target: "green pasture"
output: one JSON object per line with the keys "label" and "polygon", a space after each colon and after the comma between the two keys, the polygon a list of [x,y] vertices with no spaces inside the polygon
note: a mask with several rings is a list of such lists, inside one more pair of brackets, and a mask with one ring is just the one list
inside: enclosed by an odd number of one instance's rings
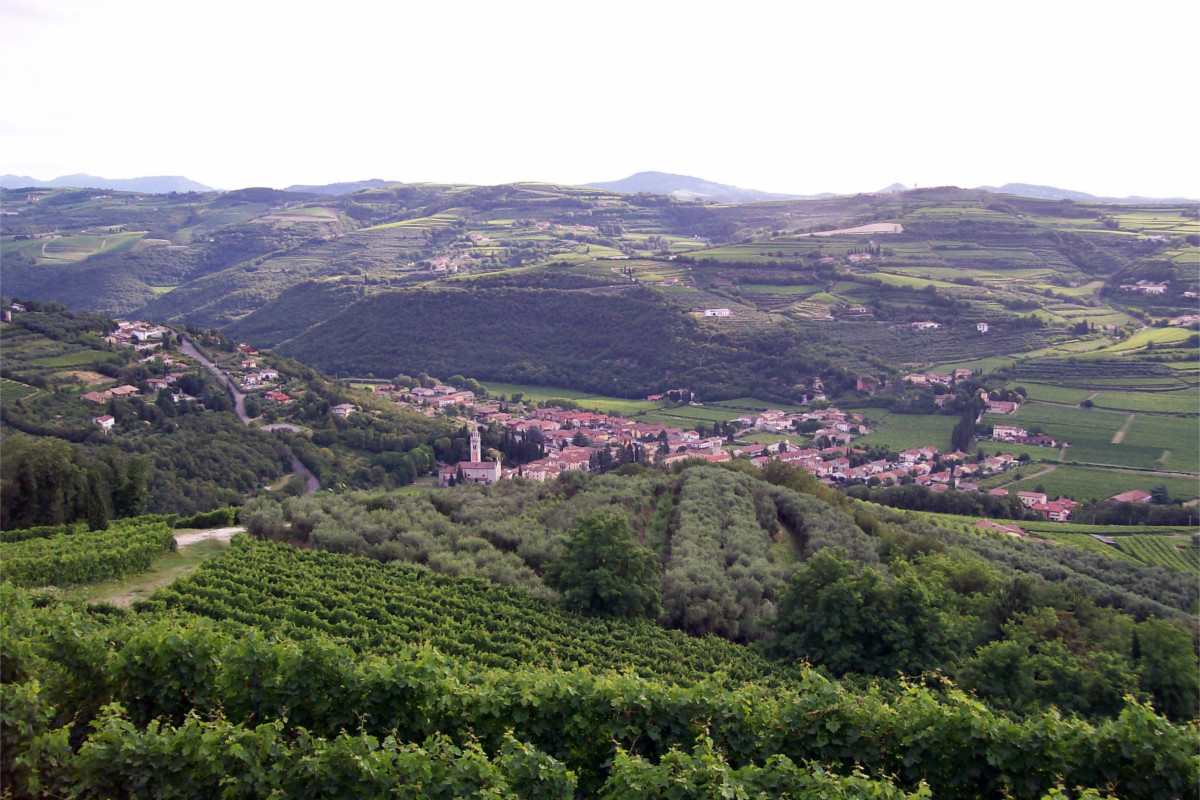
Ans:
{"label": "green pasture", "polygon": [[949,448],[951,432],[958,420],[957,416],[893,414],[885,412],[880,417],[874,409],[864,411],[864,415],[870,419],[871,434],[854,440],[856,445],[884,446],[890,450],[914,449],[923,446],[932,445],[945,452]]}
{"label": "green pasture", "polygon": [[882,283],[890,286],[922,289],[928,286],[933,286],[944,289],[950,289],[961,288],[955,284],[944,281],[924,279],[907,275],[895,274],[887,272],[872,272],[864,274],[864,277],[879,279]]}
{"label": "green pasture", "polygon": [[440,229],[452,226],[458,222],[460,218],[453,214],[442,213],[426,217],[381,224],[360,229],[359,233],[400,228],[406,228],[418,230],[425,230]]}
{"label": "green pasture", "polygon": [[[978,441],[975,449],[989,456],[1000,454],[1005,454],[1017,457],[1028,454],[1031,464],[1023,468],[1026,473],[1035,468],[1035,462],[1054,462],[1059,461],[1060,447],[1049,447],[1033,445],[1025,445],[988,441]],[[1013,469],[1000,476],[993,476],[978,482],[987,488],[1012,481]],[[1068,447],[1068,458],[1070,451]]]}
{"label": "green pasture", "polygon": [[308,216],[325,219],[337,219],[337,212],[331,209],[321,206],[309,207],[305,207],[294,207],[281,210],[275,213],[282,216]]}
{"label": "green pasture", "polygon": [[1145,328],[1126,339],[1107,348],[1102,352],[1111,353],[1124,353],[1145,348],[1152,343],[1155,347],[1160,346],[1168,346],[1185,340],[1194,333],[1186,328],[1172,327],[1164,328]]}
{"label": "green pasture", "polygon": [[956,369],[972,369],[987,374],[999,368],[1011,366],[1014,362],[1014,358],[1010,356],[995,356],[986,358],[971,360],[939,363],[932,369],[944,372]]}
{"label": "green pasture", "polygon": [[1129,426],[1122,446],[1127,445],[1154,457],[1150,467],[1179,472],[1200,473],[1200,434],[1196,420],[1191,418],[1148,415],[1137,415]]}
{"label": "green pasture", "polygon": [[663,408],[663,403],[640,400],[635,400],[597,395],[589,395],[576,401],[583,408],[601,413],[626,417],[631,417]]}
{"label": "green pasture", "polygon": [[[1153,469],[1157,467],[1161,451],[1136,442],[1127,434],[1125,440],[1117,445],[1112,443],[1115,434],[1126,422],[1129,415],[1093,409],[1083,409],[1027,402],[1014,413],[1007,415],[985,415],[984,422],[991,425],[1002,424],[1014,424],[1032,430],[1039,430],[1057,439],[1070,442],[1066,456],[1067,460]],[[1006,447],[999,443],[991,443],[989,450],[993,447]]]}
{"label": "green pasture", "polygon": [[565,399],[576,401],[589,396],[584,392],[563,388],[516,384],[487,381],[482,383],[493,397],[503,394],[510,398],[515,394],[519,393],[523,395],[524,400],[540,402],[550,399]]}
{"label": "green pasture", "polygon": [[100,351],[88,349],[54,356],[35,359],[29,362],[30,366],[41,367],[68,367],[92,364],[103,355]]}
{"label": "green pasture", "polygon": [[596,395],[569,389],[494,382],[485,382],[485,386],[492,397],[502,395],[510,398],[519,393],[525,401],[542,402],[557,400],[568,400],[577,404],[581,408],[599,413],[624,416],[632,416],[661,409],[664,403],[642,400]]}
{"label": "green pasture", "polygon": [[1092,393],[1088,390],[1025,382],[1014,382],[1007,385],[1009,389],[1019,386],[1025,389],[1027,398],[1031,400],[1077,405]]}
{"label": "green pasture", "polygon": [[746,413],[771,409],[776,409],[791,412],[801,413],[812,409],[802,406],[782,404],[750,397],[727,400],[715,401],[705,404],[710,407],[714,406],[728,408]]}
{"label": "green pasture", "polygon": [[[1103,499],[1125,491],[1137,489],[1148,492],[1158,485],[1164,485],[1173,499],[1189,500],[1200,497],[1200,478],[1190,478],[1139,471],[1110,469],[1069,465],[1059,465],[1054,470],[1035,477],[1030,477],[1004,486],[1011,491],[1031,491],[1040,484],[1051,498],[1064,496],[1081,501]],[[1031,466],[1022,470],[1027,474],[1038,470]]]}
{"label": "green pasture", "polygon": [[1182,414],[1200,414],[1200,391],[1193,389],[1171,392],[1131,392],[1101,391],[1092,398],[1093,405],[1100,408],[1145,412],[1152,412]]}

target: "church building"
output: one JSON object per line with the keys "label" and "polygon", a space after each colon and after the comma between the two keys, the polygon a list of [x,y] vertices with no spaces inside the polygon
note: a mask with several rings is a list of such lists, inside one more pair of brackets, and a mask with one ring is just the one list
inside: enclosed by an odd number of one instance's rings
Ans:
{"label": "church building", "polygon": [[438,484],[442,487],[448,487],[452,482],[494,484],[501,478],[501,465],[499,461],[483,462],[481,454],[481,438],[476,427],[470,438],[470,460],[459,462],[454,465],[448,465],[440,469],[438,475]]}

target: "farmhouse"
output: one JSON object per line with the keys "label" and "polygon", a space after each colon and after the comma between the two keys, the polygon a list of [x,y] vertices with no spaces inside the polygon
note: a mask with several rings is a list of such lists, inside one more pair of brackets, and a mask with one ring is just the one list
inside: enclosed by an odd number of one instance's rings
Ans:
{"label": "farmhouse", "polygon": [[911,327],[917,330],[927,330],[940,328],[940,323],[933,321],[919,321],[911,323]]}
{"label": "farmhouse", "polygon": [[978,322],[976,328],[981,333],[987,333],[989,330],[989,324],[986,322]]}
{"label": "farmhouse", "polygon": [[993,427],[993,440],[1012,442],[1028,438],[1028,430],[1019,427],[1006,425],[997,425]]}
{"label": "farmhouse", "polygon": [[344,403],[335,406],[330,409],[331,413],[344,419],[348,418],[352,414],[358,410],[357,407],[349,403]]}
{"label": "farmhouse", "polygon": [[1017,497],[1026,508],[1032,508],[1039,504],[1046,504],[1048,499],[1047,495],[1042,492],[1017,491]]}
{"label": "farmhouse", "polygon": [[115,418],[110,415],[102,415],[92,419],[92,423],[98,425],[105,434],[109,433],[114,426]]}
{"label": "farmhouse", "polygon": [[731,316],[731,312],[729,308],[708,308],[703,310],[703,316],[708,317],[727,317]]}

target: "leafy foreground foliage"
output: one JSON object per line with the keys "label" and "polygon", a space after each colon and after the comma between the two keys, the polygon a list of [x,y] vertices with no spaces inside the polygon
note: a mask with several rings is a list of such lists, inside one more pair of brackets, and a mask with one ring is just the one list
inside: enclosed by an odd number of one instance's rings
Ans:
{"label": "leafy foreground foliage", "polygon": [[[1195,727],[1176,726],[1136,703],[1100,726],[1052,714],[1012,721],[951,690],[941,699],[916,685],[899,692],[853,691],[806,669],[786,686],[749,683],[733,686],[707,681],[679,685],[657,677],[531,668],[488,670],[445,657],[429,647],[389,648],[386,657],[356,652],[319,636],[295,640],[247,627],[176,614],[101,615],[60,603],[36,608],[29,595],[6,584],[2,589],[3,772],[15,793],[260,796],[275,788],[290,795],[304,792],[302,782],[362,796],[414,776],[421,796],[480,795],[476,780],[521,797],[776,796],[792,787],[802,797],[1041,797],[1057,787],[1094,786],[1126,798],[1180,797],[1199,777]],[[364,562],[342,557],[347,585]],[[420,753],[427,760],[423,772],[411,775]],[[281,548],[241,543],[246,552]]]}
{"label": "leafy foreground foliage", "polygon": [[117,578],[144,571],[156,556],[176,548],[171,528],[163,518],[141,517],[112,522],[105,531],[87,532],[65,526],[62,532],[45,538],[39,537],[0,544],[0,558],[4,566],[4,579],[20,586],[32,587],[73,585]]}

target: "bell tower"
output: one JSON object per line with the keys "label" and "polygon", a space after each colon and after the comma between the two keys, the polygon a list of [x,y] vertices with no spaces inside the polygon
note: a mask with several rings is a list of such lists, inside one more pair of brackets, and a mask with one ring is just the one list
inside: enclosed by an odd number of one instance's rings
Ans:
{"label": "bell tower", "polygon": [[479,463],[482,461],[481,454],[481,438],[477,428],[475,428],[470,438],[470,462]]}

